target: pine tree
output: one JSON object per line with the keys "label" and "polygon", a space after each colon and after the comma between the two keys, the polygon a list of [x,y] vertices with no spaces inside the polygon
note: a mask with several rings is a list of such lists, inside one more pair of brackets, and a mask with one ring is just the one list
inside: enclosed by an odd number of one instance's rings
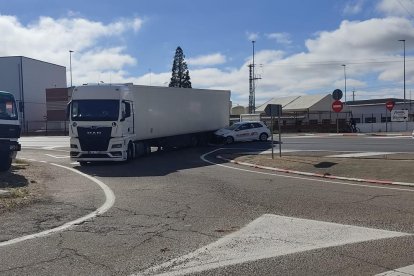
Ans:
{"label": "pine tree", "polygon": [[169,85],[169,87],[173,87],[192,88],[189,72],[187,65],[184,59],[185,57],[181,48],[182,47],[177,47],[174,58],[172,69],[172,76]]}

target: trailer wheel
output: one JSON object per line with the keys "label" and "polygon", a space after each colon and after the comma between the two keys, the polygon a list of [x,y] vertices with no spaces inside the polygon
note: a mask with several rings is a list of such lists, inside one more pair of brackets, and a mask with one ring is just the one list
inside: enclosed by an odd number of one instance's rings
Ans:
{"label": "trailer wheel", "polygon": [[259,140],[262,141],[267,141],[268,137],[269,136],[265,133],[261,133],[259,137]]}
{"label": "trailer wheel", "polygon": [[225,142],[227,143],[225,144],[230,144],[234,143],[234,138],[231,136],[227,136]]}
{"label": "trailer wheel", "polygon": [[3,172],[9,170],[11,166],[12,161],[13,160],[9,157],[2,156],[0,159],[0,171]]}

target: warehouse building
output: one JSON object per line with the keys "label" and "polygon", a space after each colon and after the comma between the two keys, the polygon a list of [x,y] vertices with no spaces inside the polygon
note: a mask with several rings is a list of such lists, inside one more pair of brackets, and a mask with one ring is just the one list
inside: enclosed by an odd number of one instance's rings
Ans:
{"label": "warehouse building", "polygon": [[44,125],[47,118],[46,89],[51,88],[60,88],[67,87],[66,76],[66,67],[42,61],[20,56],[13,56],[9,57],[0,57],[0,90],[11,92],[16,98],[17,102],[21,104],[21,110],[20,117],[24,131],[30,132],[44,129]]}

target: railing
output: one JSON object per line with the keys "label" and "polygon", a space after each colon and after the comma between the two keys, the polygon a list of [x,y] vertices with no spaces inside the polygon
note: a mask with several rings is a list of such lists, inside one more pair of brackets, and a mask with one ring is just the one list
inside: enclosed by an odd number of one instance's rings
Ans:
{"label": "railing", "polygon": [[24,135],[51,135],[49,136],[56,135],[68,135],[68,121],[25,121],[22,126],[22,129],[21,134]]}

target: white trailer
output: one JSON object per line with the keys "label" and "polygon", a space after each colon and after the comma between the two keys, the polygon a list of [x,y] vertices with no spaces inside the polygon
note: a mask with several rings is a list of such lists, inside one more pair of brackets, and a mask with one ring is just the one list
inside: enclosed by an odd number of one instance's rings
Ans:
{"label": "white trailer", "polygon": [[0,91],[0,171],[7,171],[11,167],[12,159],[16,158],[17,151],[21,151],[21,146],[18,142],[18,138],[20,137],[20,130],[21,132],[20,124],[18,116],[18,111],[14,97],[11,93]]}
{"label": "white trailer", "polygon": [[77,87],[73,91],[69,114],[70,118],[69,132],[70,138],[71,158],[83,165],[90,161],[123,161],[130,160],[138,156],[150,153],[151,146],[164,147],[172,147],[193,146],[204,143],[214,131],[229,124],[230,91],[224,90],[216,90],[144,86],[128,84],[122,85],[85,85]]}

